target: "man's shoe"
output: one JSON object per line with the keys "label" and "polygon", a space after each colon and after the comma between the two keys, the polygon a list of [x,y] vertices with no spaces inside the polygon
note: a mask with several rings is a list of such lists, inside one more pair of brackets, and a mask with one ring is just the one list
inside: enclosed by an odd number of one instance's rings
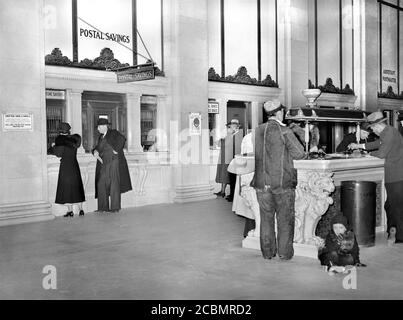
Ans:
{"label": "man's shoe", "polygon": [[111,210],[108,212],[113,213],[119,213],[119,210]]}
{"label": "man's shoe", "polygon": [[101,210],[95,210],[95,213],[99,213],[100,214],[108,212],[109,211]]}
{"label": "man's shoe", "polygon": [[217,196],[222,196],[222,192],[221,191],[219,192],[213,193]]}

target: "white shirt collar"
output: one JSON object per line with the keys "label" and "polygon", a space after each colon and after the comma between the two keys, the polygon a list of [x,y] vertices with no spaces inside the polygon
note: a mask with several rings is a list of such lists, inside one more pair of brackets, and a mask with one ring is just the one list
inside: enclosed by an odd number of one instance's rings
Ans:
{"label": "white shirt collar", "polygon": [[282,126],[287,126],[285,124],[280,121],[276,118],[275,117],[271,117],[268,119],[273,120],[277,122]]}

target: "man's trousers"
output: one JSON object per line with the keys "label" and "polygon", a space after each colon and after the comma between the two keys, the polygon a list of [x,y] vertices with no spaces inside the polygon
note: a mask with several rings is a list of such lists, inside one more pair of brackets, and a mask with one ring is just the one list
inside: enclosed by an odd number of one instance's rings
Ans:
{"label": "man's trousers", "polygon": [[[119,161],[118,156],[110,162],[102,165],[100,172],[100,176],[98,182],[98,211],[112,211],[121,209],[120,177],[119,172]],[[109,205],[109,195],[110,197],[110,208]]]}
{"label": "man's trousers", "polygon": [[399,181],[397,182],[389,183],[385,183],[385,186],[387,195],[387,199],[384,206],[386,212],[387,218],[387,232],[389,233],[391,227],[396,227],[396,241],[403,241],[403,181]]}
{"label": "man's trousers", "polygon": [[[260,228],[260,244],[263,257],[269,259],[277,254],[277,252],[282,259],[291,259],[294,254],[293,244],[295,219],[295,189],[289,189],[283,191],[285,192],[278,194],[273,194],[269,188],[267,191],[261,191],[257,190],[257,197],[260,208],[261,223]],[[278,233],[276,238],[275,229],[275,217],[277,220],[277,228]]]}

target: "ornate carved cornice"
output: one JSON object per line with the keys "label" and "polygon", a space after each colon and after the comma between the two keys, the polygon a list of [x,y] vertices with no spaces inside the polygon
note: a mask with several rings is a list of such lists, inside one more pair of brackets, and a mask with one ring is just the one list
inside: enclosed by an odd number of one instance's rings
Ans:
{"label": "ornate carved cornice", "polygon": [[385,92],[378,93],[378,98],[398,99],[403,99],[403,91],[401,91],[400,95],[395,93],[394,92],[392,86],[388,86],[387,91]]}
{"label": "ornate carved cornice", "polygon": [[241,66],[235,75],[231,75],[224,77],[222,77],[216,73],[214,68],[210,68],[208,72],[208,81],[215,81],[235,83],[242,84],[254,85],[259,86],[274,87],[278,88],[278,84],[273,80],[270,75],[267,75],[265,79],[259,82],[256,78],[252,78],[248,75],[246,67]]}
{"label": "ornate carved cornice", "polygon": [[327,78],[325,83],[324,85],[320,85],[317,87],[315,87],[310,79],[308,81],[308,88],[311,89],[317,88],[321,90],[321,92],[330,93],[340,94],[355,95],[355,91],[351,89],[349,84],[345,84],[347,85],[342,89],[341,89],[337,87],[333,84],[333,80],[329,77],[330,78]]}
{"label": "ornate carved cornice", "polygon": [[[118,60],[114,58],[114,52],[109,48],[103,48],[100,53],[100,55],[93,60],[86,58],[78,62],[74,62],[70,60],[67,56],[64,56],[59,48],[54,48],[51,53],[45,56],[45,65],[51,65],[84,68],[98,70],[108,70],[115,69],[123,67],[127,67],[130,65],[127,63],[122,63]],[[164,72],[157,67],[155,67],[155,76],[165,76]]]}

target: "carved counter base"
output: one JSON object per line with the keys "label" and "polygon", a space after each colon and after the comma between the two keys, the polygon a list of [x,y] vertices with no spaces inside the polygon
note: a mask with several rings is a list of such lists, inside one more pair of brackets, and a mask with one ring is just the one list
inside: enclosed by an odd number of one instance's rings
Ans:
{"label": "carved counter base", "polygon": [[[331,196],[336,186],[340,186],[342,181],[350,180],[373,181],[382,181],[382,187],[384,184],[384,161],[370,156],[360,158],[350,159],[320,160],[302,160],[294,161],[294,165],[297,170],[298,180],[298,184],[296,189],[295,206],[294,256],[303,256],[317,259],[318,248],[324,244],[324,239],[315,235],[316,228],[320,219],[326,212],[333,201]],[[242,242],[242,247],[245,248],[260,250],[260,238],[248,235]],[[383,186],[380,197],[382,208],[385,201],[385,191]],[[383,209],[381,224],[385,225],[386,221]]]}

